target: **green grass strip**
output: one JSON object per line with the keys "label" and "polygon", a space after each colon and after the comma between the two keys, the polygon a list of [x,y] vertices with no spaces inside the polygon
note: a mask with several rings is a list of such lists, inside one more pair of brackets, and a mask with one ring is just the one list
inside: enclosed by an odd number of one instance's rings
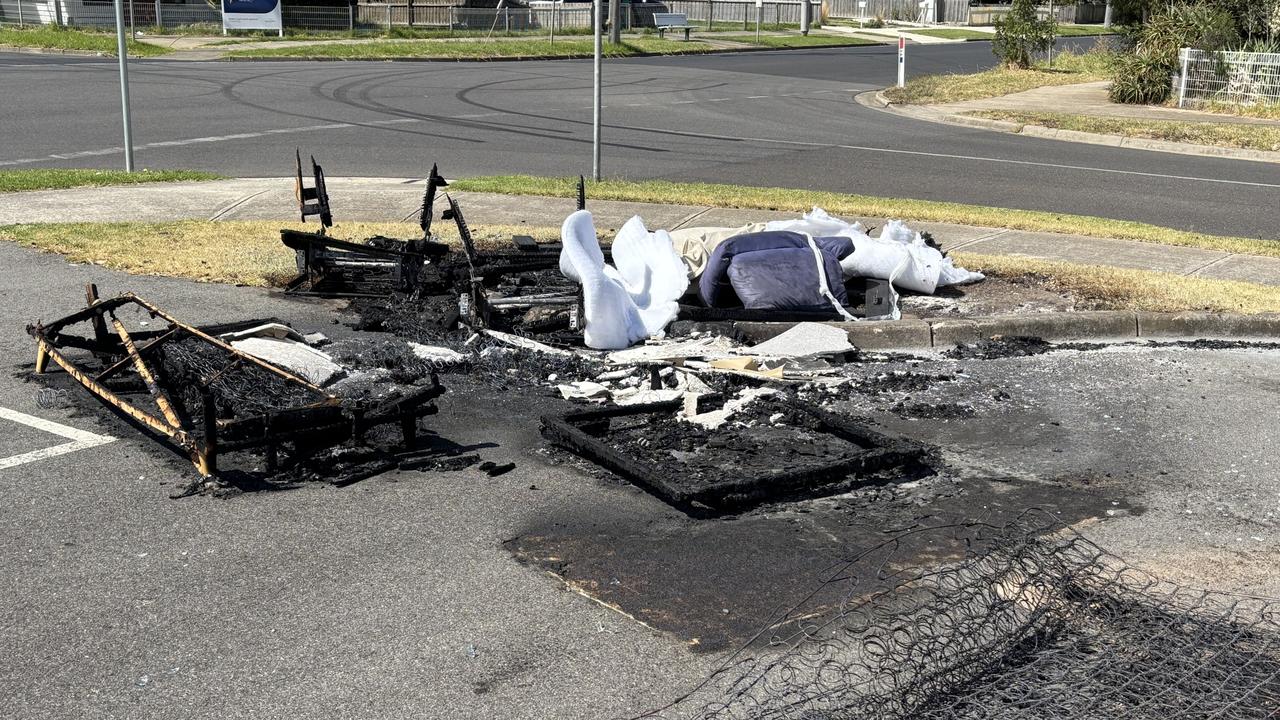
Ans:
{"label": "green grass strip", "polygon": [[[117,39],[115,33],[95,32],[62,28],[54,26],[35,26],[33,27],[0,27],[0,46],[94,52],[115,56],[117,49]],[[173,52],[168,48],[127,40],[127,51],[130,56],[149,57],[165,55]]]}
{"label": "green grass strip", "polygon": [[[560,58],[590,57],[593,53],[593,40],[575,38],[551,41],[546,39],[501,39],[486,41],[397,41],[316,45],[231,51],[228,56],[248,58],[274,58],[376,60],[403,58],[449,59]],[[714,48],[696,41],[684,42],[652,38],[639,38],[624,41],[617,45],[605,44],[602,52],[605,57],[621,57],[649,54],[689,54],[710,52]]]}
{"label": "green grass strip", "polygon": [[76,187],[117,185],[158,182],[199,181],[222,179],[218,175],[202,172],[171,170],[144,170],[131,173],[119,170],[67,169],[22,169],[0,171],[0,192],[9,192],[52,189],[63,189]]}

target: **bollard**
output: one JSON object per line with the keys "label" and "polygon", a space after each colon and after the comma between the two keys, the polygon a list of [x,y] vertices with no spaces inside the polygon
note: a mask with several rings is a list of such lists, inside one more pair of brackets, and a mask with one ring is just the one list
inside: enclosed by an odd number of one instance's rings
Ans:
{"label": "bollard", "polygon": [[898,87],[905,87],[905,53],[906,43],[905,38],[900,36],[899,41],[898,66]]}

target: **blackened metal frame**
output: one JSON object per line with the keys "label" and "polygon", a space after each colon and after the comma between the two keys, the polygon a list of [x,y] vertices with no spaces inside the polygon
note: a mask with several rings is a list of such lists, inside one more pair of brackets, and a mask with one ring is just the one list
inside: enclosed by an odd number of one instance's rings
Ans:
{"label": "blackened metal frame", "polygon": [[[189,456],[202,477],[216,474],[219,453],[261,447],[267,448],[268,472],[274,472],[279,445],[284,442],[304,442],[313,447],[335,446],[353,438],[361,439],[370,428],[383,424],[399,423],[405,446],[416,444],[416,419],[437,412],[431,401],[444,392],[434,373],[431,386],[386,399],[373,406],[351,406],[300,377],[238,349],[205,331],[184,323],[131,292],[105,301],[98,299],[96,287],[91,284],[86,287],[88,307],[45,325],[38,322],[27,330],[37,340],[36,374],[47,372],[49,359],[64,369],[80,386],[151,431],[161,436]],[[159,347],[178,338],[198,340],[224,353],[228,361],[221,370],[200,380],[198,390],[202,399],[202,429],[198,431],[176,410],[163,381],[147,358]],[[220,420],[210,387],[220,374],[242,364],[254,365],[312,398],[311,402],[259,415]],[[131,367],[145,385],[159,412],[140,408],[106,386],[105,382]],[[114,313],[117,309],[132,304],[169,324],[164,330],[130,334]],[[96,374],[76,364],[62,352],[66,348],[86,349],[106,362],[119,358]],[[88,321],[95,332],[92,340],[61,333],[69,326]],[[108,316],[116,337],[107,333]]]}
{"label": "blackened metal frame", "polygon": [[694,517],[712,517],[746,510],[764,503],[845,492],[858,487],[886,482],[883,478],[870,476],[879,471],[920,462],[926,453],[925,447],[908,439],[890,436],[859,425],[853,419],[833,414],[804,403],[794,403],[788,407],[809,417],[815,428],[859,447],[861,451],[824,466],[782,471],[754,477],[727,478],[725,482],[703,489],[691,490],[670,482],[654,463],[620,452],[599,436],[607,433],[609,423],[613,418],[676,413],[683,405],[683,399],[664,402],[570,412],[560,416],[547,415],[541,418],[543,436],[553,443],[564,447],[622,476],[668,503]]}

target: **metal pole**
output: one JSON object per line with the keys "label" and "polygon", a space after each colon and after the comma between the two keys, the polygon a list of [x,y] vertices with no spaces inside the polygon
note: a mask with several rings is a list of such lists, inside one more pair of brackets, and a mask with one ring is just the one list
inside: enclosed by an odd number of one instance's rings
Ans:
{"label": "metal pole", "polygon": [[1188,79],[1190,55],[1190,48],[1182,48],[1180,52],[1182,63],[1179,87],[1178,108],[1184,108]]}
{"label": "metal pole", "polygon": [[1105,8],[1104,23],[1104,28],[1110,28],[1112,25],[1113,10],[1112,9],[1112,0],[1107,0]]}
{"label": "metal pole", "polygon": [[550,41],[554,42],[555,38],[556,20],[558,12],[558,6],[557,1],[553,0],[551,10],[550,33]]}
{"label": "metal pole", "polygon": [[800,13],[800,31],[802,35],[807,36],[810,30],[811,18],[811,12],[812,8],[809,0],[801,0]]}
{"label": "metal pole", "polygon": [[131,36],[135,41],[137,37],[134,19],[134,12],[133,8],[134,0],[129,0],[129,10],[128,17]]}
{"label": "metal pole", "polygon": [[609,0],[609,40],[610,44],[616,45],[620,43],[621,25],[621,5],[620,0]]}
{"label": "metal pole", "polygon": [[601,73],[602,57],[602,35],[601,28],[603,16],[603,6],[604,0],[594,0],[594,90],[593,113],[593,179],[597,181],[601,180],[601,122],[602,100],[602,77]]}
{"label": "metal pole", "polygon": [[[1055,31],[1055,35],[1051,38],[1048,50],[1048,67],[1052,68],[1053,62],[1053,48],[1056,41],[1056,30]],[[1053,0],[1049,0],[1048,5],[1048,18],[1050,21],[1055,23],[1055,29],[1056,27],[1056,19],[1054,15],[1054,9]]]}
{"label": "metal pole", "polygon": [[161,5],[161,0],[155,0],[155,23],[156,27],[162,29],[163,27]]}
{"label": "metal pole", "polygon": [[757,0],[756,9],[757,9],[756,26],[756,43],[759,44],[761,37],[761,25],[764,12],[762,0]]}
{"label": "metal pole", "polygon": [[20,27],[24,25],[24,21],[22,5],[22,0],[18,0],[17,5],[17,10],[18,24]]}
{"label": "metal pole", "polygon": [[127,45],[124,32],[124,21],[122,0],[115,0],[114,5],[117,34],[117,44],[121,93],[123,130],[126,172],[134,172],[133,142],[132,137],[127,62]]}

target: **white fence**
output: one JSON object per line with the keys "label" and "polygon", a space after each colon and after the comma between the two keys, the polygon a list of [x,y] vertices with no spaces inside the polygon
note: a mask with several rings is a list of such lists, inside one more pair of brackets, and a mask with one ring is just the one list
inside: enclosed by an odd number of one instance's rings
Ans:
{"label": "white fence", "polygon": [[1183,49],[1181,54],[1182,68],[1175,82],[1180,107],[1209,103],[1218,103],[1249,106],[1271,104],[1280,105],[1280,54],[1239,52],[1210,52],[1193,49]]}

